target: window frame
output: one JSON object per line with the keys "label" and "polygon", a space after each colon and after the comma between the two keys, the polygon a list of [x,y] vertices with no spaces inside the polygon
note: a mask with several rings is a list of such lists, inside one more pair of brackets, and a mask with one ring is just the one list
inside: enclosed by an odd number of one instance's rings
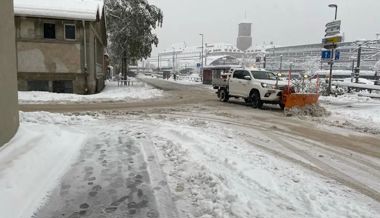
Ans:
{"label": "window frame", "polygon": [[[43,22],[43,38],[46,40],[55,40],[57,39],[57,35],[56,32],[57,34],[56,25],[57,27],[56,23],[52,22]],[[54,38],[47,38],[45,35],[45,25],[47,24],[54,25]]]}
{"label": "window frame", "polygon": [[[77,37],[76,30],[76,24],[74,23],[65,23],[64,26],[64,40],[73,41],[75,41],[77,39],[76,35]],[[74,39],[68,38],[66,36],[66,26],[74,26]]]}

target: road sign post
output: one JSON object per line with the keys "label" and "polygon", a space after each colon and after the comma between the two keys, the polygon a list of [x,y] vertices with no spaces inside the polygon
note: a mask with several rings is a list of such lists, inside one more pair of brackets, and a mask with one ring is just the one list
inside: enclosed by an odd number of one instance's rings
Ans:
{"label": "road sign post", "polygon": [[326,59],[330,58],[330,72],[329,79],[328,94],[331,95],[331,91],[332,75],[334,60],[338,60],[340,57],[340,53],[336,52],[336,54],[335,55],[335,50],[338,46],[338,44],[342,42],[343,38],[340,34],[341,21],[339,20],[335,20],[335,21],[327,23],[326,25],[325,36],[322,40],[323,47],[330,50],[331,48],[331,52],[327,51],[324,52],[326,53],[322,53],[322,58],[324,57],[323,55],[325,55]]}

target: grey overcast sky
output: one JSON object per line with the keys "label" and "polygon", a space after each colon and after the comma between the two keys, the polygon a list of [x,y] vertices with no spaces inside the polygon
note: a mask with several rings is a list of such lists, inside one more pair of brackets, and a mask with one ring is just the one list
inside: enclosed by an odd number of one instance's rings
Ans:
{"label": "grey overcast sky", "polygon": [[163,27],[157,31],[160,41],[158,48],[154,48],[153,57],[157,52],[170,47],[172,44],[185,42],[189,45],[201,44],[199,33],[204,33],[206,43],[221,42],[236,44],[238,23],[244,20],[244,14],[247,13],[247,20],[253,23],[252,27],[253,43],[261,45],[264,42],[268,43],[272,41],[277,45],[291,45],[309,43],[319,43],[324,33],[324,27],[326,22],[333,20],[335,11],[331,8],[328,8],[328,4],[333,3],[338,4],[338,19],[342,19],[342,32],[345,33],[346,41],[361,39],[376,39],[376,33],[380,33],[380,0],[147,0],[162,9],[164,14],[164,20]]}

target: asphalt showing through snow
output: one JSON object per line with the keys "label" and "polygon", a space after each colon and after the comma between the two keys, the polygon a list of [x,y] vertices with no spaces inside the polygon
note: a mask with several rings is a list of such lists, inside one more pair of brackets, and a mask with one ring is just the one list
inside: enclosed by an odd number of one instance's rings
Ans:
{"label": "asphalt showing through snow", "polygon": [[[142,217],[155,218],[159,217],[154,191],[151,184],[146,162],[143,154],[137,142],[144,137],[141,132],[134,133],[124,129],[110,129],[105,131],[95,128],[94,135],[85,146],[79,160],[74,164],[69,172],[64,177],[60,186],[56,188],[49,198],[48,203],[41,208],[35,215],[36,218],[68,218],[91,217],[95,218]],[[165,180],[160,185],[165,186]]]}

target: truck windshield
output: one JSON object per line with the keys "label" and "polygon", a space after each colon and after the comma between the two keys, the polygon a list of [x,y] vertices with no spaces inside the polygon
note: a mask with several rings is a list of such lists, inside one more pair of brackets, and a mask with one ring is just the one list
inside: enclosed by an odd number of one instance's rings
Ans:
{"label": "truck windshield", "polygon": [[274,73],[265,71],[251,71],[252,74],[255,79],[270,80],[276,80],[276,77]]}

